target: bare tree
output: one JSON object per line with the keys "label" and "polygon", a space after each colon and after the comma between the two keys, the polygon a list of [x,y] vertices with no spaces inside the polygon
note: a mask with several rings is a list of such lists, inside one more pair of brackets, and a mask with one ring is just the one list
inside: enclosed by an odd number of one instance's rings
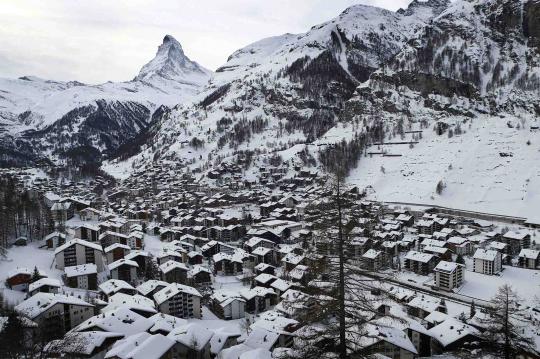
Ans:
{"label": "bare tree", "polygon": [[524,352],[529,353],[534,352],[534,343],[531,337],[526,334],[528,323],[523,315],[524,308],[520,305],[521,299],[517,294],[510,286],[505,284],[499,288],[497,293],[492,299],[493,306],[485,314],[479,322],[485,327],[482,336],[486,343],[485,350],[489,352],[496,357],[508,359],[513,359]]}
{"label": "bare tree", "polygon": [[[363,216],[355,194],[351,193],[343,183],[342,177],[338,175],[329,183],[318,203],[306,210],[314,226],[315,247],[308,250],[307,255],[324,255],[324,265],[317,267],[310,267],[313,279],[304,290],[309,298],[316,298],[316,308],[309,306],[298,314],[298,321],[305,325],[295,332],[295,342],[293,348],[285,354],[291,358],[349,358],[352,353],[355,358],[368,357],[371,353],[357,344],[361,338],[369,337],[367,330],[368,323],[379,313],[372,293],[377,292],[382,296],[385,294],[380,283],[373,273],[359,265],[353,253],[349,250],[352,237],[351,231],[355,226],[354,219]],[[324,244],[324,250],[318,247],[319,242]],[[299,303],[295,302],[294,309],[299,308]]]}

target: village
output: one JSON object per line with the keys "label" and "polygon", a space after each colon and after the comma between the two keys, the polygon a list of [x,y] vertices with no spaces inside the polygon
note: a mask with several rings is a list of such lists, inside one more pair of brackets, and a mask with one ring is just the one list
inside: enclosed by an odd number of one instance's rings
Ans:
{"label": "village", "polygon": [[[117,183],[98,176],[89,182],[58,181],[34,170],[3,170],[2,175],[14,177],[18,190],[27,189],[49,210],[51,230],[41,238],[31,238],[22,231],[16,239],[2,250],[0,264],[0,296],[5,313],[13,311],[30,337],[48,338],[41,348],[50,357],[131,359],[186,358],[254,359],[294,357],[293,351],[308,326],[304,319],[323,310],[324,302],[312,288],[336,284],[328,279],[339,250],[334,227],[324,231],[317,225],[322,217],[329,216],[322,205],[328,200],[328,176],[290,163],[260,169],[260,174],[246,180],[239,165],[224,163],[204,174],[185,173],[176,165],[151,167]],[[365,314],[367,336],[355,344],[363,351],[381,358],[412,359],[468,351],[472,357],[482,345],[486,312],[499,288],[507,284],[521,297],[520,321],[527,323],[526,332],[537,348],[520,353],[521,358],[539,358],[540,348],[540,261],[539,224],[533,221],[482,215],[452,215],[435,207],[401,206],[365,200],[363,189],[345,186],[342,195],[350,204],[350,213],[344,218],[347,230],[342,238],[347,264],[375,283],[364,295],[373,305],[373,312]],[[0,333],[11,318],[0,317]]]}

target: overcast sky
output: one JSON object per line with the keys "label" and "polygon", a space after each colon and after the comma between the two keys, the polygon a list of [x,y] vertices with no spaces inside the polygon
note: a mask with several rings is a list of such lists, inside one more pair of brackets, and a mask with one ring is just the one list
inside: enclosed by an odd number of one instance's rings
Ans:
{"label": "overcast sky", "polygon": [[307,31],[311,26],[333,18],[350,5],[360,3],[383,7],[393,10],[406,6],[411,0],[87,0],[0,0],[0,76],[13,78],[25,75],[33,75],[54,80],[77,80],[89,83],[130,80],[136,75],[141,67],[153,57],[165,34],[171,34],[181,43],[187,56],[212,70],[223,64],[234,50],[265,37],[287,33],[298,33]]}

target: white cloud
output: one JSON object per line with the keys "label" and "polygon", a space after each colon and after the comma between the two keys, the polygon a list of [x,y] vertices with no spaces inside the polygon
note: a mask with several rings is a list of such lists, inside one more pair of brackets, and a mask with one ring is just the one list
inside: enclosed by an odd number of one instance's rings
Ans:
{"label": "white cloud", "polygon": [[127,80],[134,77],[142,65],[151,59],[165,34],[171,34],[180,41],[188,57],[213,70],[223,63],[233,51],[259,39],[288,32],[295,33],[307,31],[311,26],[335,17],[348,6],[358,3],[384,7],[393,10],[406,6],[409,0],[199,0],[100,0],[84,1],[62,0],[3,0],[0,12],[0,77],[13,77],[31,75],[60,80],[77,80],[92,83]]}

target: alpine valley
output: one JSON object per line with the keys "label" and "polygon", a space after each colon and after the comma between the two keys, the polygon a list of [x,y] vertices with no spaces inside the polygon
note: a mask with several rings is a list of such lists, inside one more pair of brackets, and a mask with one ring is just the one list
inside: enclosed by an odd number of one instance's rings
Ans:
{"label": "alpine valley", "polygon": [[[75,82],[58,82],[29,77],[0,81],[1,159],[4,165],[28,165],[34,163],[103,163],[103,169],[120,178],[157,163],[172,162],[210,182],[209,173],[220,172],[220,181],[233,177],[223,166],[239,165],[245,179],[253,180],[268,163],[287,163],[294,177],[293,166],[325,171],[342,168],[350,181],[366,189],[373,198],[390,201],[433,203],[485,211],[500,211],[496,202],[504,201],[517,214],[526,215],[540,202],[540,167],[530,165],[540,160],[538,133],[540,106],[540,5],[538,0],[415,0],[406,8],[395,12],[363,5],[352,6],[333,19],[301,34],[286,34],[260,40],[234,52],[214,74],[187,58],[176,40],[167,34],[155,57],[132,81],[91,86]],[[444,182],[446,195],[433,196],[437,183]]]}

